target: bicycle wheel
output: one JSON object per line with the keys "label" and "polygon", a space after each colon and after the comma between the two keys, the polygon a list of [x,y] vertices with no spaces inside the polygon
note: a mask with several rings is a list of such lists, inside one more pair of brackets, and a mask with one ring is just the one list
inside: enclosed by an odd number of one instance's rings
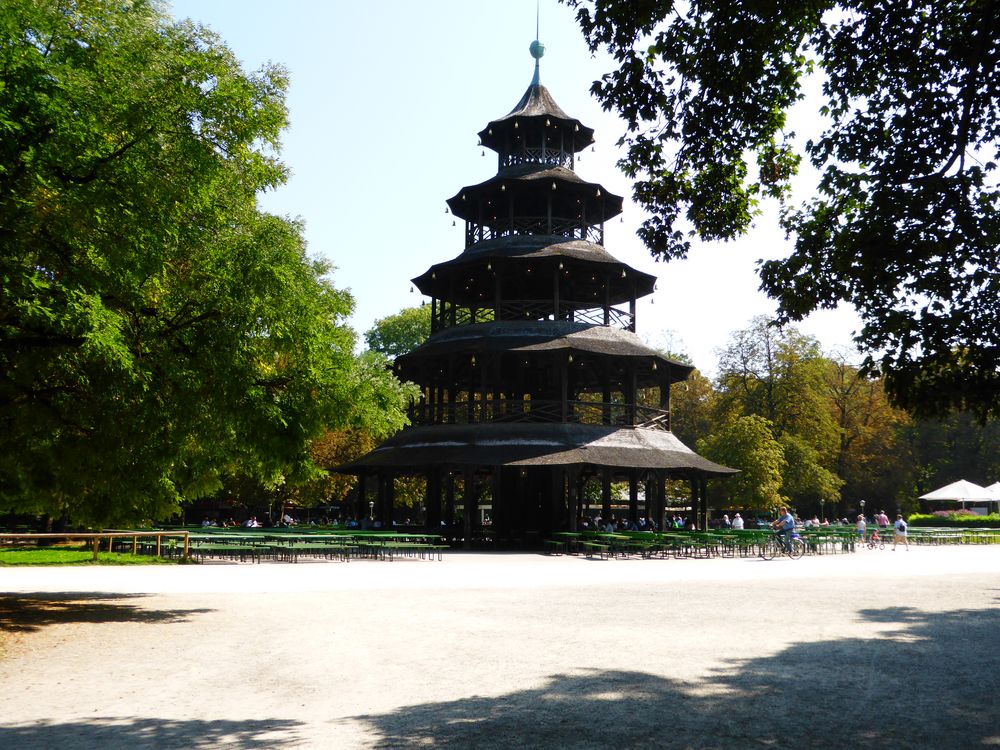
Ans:
{"label": "bicycle wheel", "polygon": [[765,560],[772,560],[778,552],[778,548],[776,540],[772,538],[769,538],[759,543],[759,555]]}
{"label": "bicycle wheel", "polygon": [[805,543],[800,539],[793,539],[791,545],[791,549],[788,553],[789,557],[797,560],[804,556],[806,549]]}

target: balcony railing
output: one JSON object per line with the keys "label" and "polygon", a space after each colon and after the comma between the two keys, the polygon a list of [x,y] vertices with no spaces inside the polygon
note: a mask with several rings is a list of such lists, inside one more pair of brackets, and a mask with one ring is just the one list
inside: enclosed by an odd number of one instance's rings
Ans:
{"label": "balcony railing", "polygon": [[552,235],[561,236],[571,239],[583,240],[603,245],[604,239],[603,224],[583,225],[579,220],[542,217],[531,217],[519,216],[510,221],[505,221],[492,224],[482,224],[470,221],[466,221],[466,247],[470,246],[478,242],[511,235]]}
{"label": "balcony railing", "polygon": [[623,426],[670,431],[670,412],[652,407],[615,402],[567,401],[532,399],[523,400],[487,399],[483,401],[474,400],[471,405],[468,400],[436,405],[421,403],[411,405],[409,416],[413,425],[500,423],[564,423]]}
{"label": "balcony railing", "polygon": [[544,149],[540,148],[523,148],[519,152],[503,154],[498,158],[498,165],[499,169],[521,164],[538,164],[564,167],[571,170],[574,168],[574,154],[551,149]]}
{"label": "balcony railing", "polygon": [[[524,300],[504,300],[500,306],[498,316],[494,317],[492,308],[480,308],[476,311],[475,322],[482,322],[495,319],[507,321],[537,321],[558,319],[595,325],[606,325],[623,330],[635,332],[635,316],[627,310],[611,307],[595,307],[592,302],[572,301],[560,301],[558,313],[554,315],[554,305],[552,301]],[[447,306],[440,311],[435,330],[470,324],[473,320],[472,312],[468,307],[454,307],[454,324],[452,320],[451,307]]]}

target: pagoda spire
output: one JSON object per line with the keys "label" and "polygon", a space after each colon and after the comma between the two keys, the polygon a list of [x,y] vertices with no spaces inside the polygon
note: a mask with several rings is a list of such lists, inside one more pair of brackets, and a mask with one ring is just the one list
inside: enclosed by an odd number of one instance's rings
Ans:
{"label": "pagoda spire", "polygon": [[545,46],[539,40],[539,9],[537,1],[536,3],[536,34],[535,39],[529,47],[530,53],[535,60],[534,74],[531,82],[531,86],[538,86],[540,83],[540,66],[539,62],[545,51]]}

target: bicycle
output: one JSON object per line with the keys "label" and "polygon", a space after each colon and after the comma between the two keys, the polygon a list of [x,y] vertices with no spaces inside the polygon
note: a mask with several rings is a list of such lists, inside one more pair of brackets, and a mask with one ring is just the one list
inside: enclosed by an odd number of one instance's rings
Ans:
{"label": "bicycle", "polygon": [[881,550],[885,550],[885,542],[879,534],[878,529],[874,529],[867,542],[868,549],[872,550],[876,548],[876,546]]}
{"label": "bicycle", "polygon": [[786,551],[782,532],[775,530],[760,545],[759,556],[766,560],[771,560],[780,555],[786,555],[792,559],[797,560],[804,556],[806,549],[806,544],[797,533],[793,531],[790,548]]}

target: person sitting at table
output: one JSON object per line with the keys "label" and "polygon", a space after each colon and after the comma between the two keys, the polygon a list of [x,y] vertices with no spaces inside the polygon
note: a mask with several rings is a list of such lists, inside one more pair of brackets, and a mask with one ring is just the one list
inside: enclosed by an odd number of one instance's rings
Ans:
{"label": "person sitting at table", "polygon": [[744,522],[740,514],[736,512],[732,520],[732,528],[738,530],[744,529]]}

